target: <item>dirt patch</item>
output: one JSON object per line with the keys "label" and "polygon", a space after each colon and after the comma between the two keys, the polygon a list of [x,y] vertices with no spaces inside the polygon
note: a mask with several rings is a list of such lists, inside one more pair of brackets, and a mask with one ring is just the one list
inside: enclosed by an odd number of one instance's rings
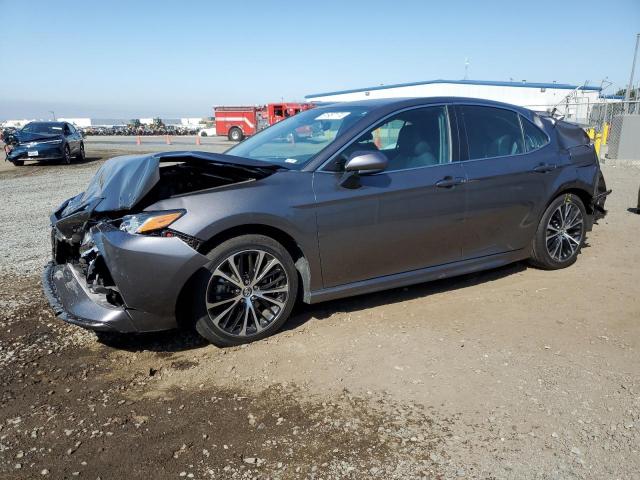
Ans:
{"label": "dirt patch", "polygon": [[[640,282],[639,216],[629,210],[637,200],[640,168],[604,166],[604,173],[614,192],[608,202],[609,214],[595,229],[574,267],[553,273],[533,269],[522,263],[483,273],[312,306],[298,308],[284,330],[276,336],[247,346],[221,350],[210,346],[192,332],[101,338],[53,318],[42,296],[37,275],[0,274],[0,478],[38,478],[44,470],[49,478],[97,478],[420,478],[573,479],[636,478],[640,468],[640,299],[637,286]],[[39,261],[47,251],[46,234],[36,248]],[[18,217],[14,228],[35,228]],[[7,180],[30,186],[30,177]]]}
{"label": "dirt patch", "polygon": [[[382,397],[377,400],[357,398],[346,391],[324,402],[311,401],[294,385],[273,385],[260,391],[214,387],[202,384],[193,390],[173,388],[154,398],[144,394],[162,380],[163,372],[146,371],[121,353],[93,343],[92,347],[68,345],[63,349],[51,349],[31,355],[16,355],[0,373],[2,392],[0,400],[0,470],[3,478],[33,478],[44,474],[54,478],[141,478],[151,475],[155,478],[230,478],[236,476],[299,478],[303,476],[358,478],[403,478],[416,474],[435,475],[440,469],[438,463],[448,426],[438,424],[420,406],[395,405]],[[56,338],[76,328],[63,326],[61,332],[50,331],[47,317],[31,322],[40,337],[12,330],[1,337],[3,344],[21,345],[25,348],[46,338]],[[197,364],[155,353],[156,359],[171,362],[164,369],[180,372]]]}

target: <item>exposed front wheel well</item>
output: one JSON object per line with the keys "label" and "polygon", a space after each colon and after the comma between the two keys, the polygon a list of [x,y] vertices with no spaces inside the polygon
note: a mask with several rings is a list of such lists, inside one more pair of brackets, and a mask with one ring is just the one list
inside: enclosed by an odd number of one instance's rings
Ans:
{"label": "exposed front wheel well", "polygon": [[198,250],[201,252],[205,252],[217,245],[231,238],[248,234],[261,234],[272,238],[284,246],[292,257],[295,263],[300,258],[304,258],[304,255],[297,243],[289,234],[277,228],[271,226],[259,224],[248,224],[231,228],[217,234],[202,244]]}

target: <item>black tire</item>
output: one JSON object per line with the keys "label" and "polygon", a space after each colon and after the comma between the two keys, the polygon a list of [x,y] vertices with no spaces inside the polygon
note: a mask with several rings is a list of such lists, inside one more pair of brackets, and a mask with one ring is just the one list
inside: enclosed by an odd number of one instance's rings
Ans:
{"label": "black tire", "polygon": [[235,141],[239,142],[243,140],[244,136],[244,135],[241,129],[237,127],[233,127],[229,130],[228,135],[228,139],[232,141]]}
{"label": "black tire", "polygon": [[83,162],[86,158],[84,143],[81,143],[80,146],[79,152],[76,158],[78,161]]}
{"label": "black tire", "polygon": [[[199,280],[194,291],[194,296],[191,300],[194,308],[195,325],[198,333],[214,345],[221,347],[240,345],[262,339],[278,331],[288,318],[294,306],[298,289],[298,276],[292,257],[282,245],[270,237],[252,234],[244,235],[227,240],[211,250],[207,255],[211,262],[211,267],[206,277]],[[251,291],[252,284],[240,292],[240,288],[231,293],[237,298],[243,298],[237,303],[233,301],[215,309],[208,310],[206,304],[220,299],[215,297],[216,288],[209,289],[210,283],[219,278],[213,273],[219,268],[228,267],[227,259],[234,254],[245,255],[258,249],[265,253],[264,261],[253,270],[255,278],[269,257],[280,262],[270,270],[285,280],[286,289],[278,299],[284,304],[275,312],[264,307],[272,303],[257,298],[256,303],[250,302],[248,298],[255,299],[250,292],[245,294],[245,289]],[[256,323],[266,320],[267,323],[258,330],[253,320],[253,328],[250,326],[243,329],[246,333],[233,334],[229,332],[228,325],[220,326],[214,323],[212,316],[216,316],[231,303],[238,306],[232,307],[231,314],[238,313],[234,316],[239,319],[242,313],[247,309],[246,304],[251,303],[250,310],[261,317]],[[254,292],[257,296],[266,294],[266,290],[260,290],[256,288]],[[264,316],[265,312],[273,316],[272,320]],[[249,328],[256,330],[249,334]],[[238,270],[243,270],[239,265]],[[244,285],[248,285],[246,279]]]}
{"label": "black tire", "polygon": [[[566,193],[555,198],[547,208],[542,216],[532,243],[532,254],[529,261],[532,265],[545,270],[554,270],[568,267],[575,262],[585,241],[587,216],[586,210],[582,201],[577,195]],[[570,212],[566,214],[567,219],[564,223],[562,211]],[[572,220],[574,214],[578,215]]]}
{"label": "black tire", "polygon": [[206,132],[201,132],[200,136],[202,137],[206,137],[208,136]]}
{"label": "black tire", "polygon": [[71,156],[70,149],[68,145],[65,145],[63,151],[62,163],[66,165],[72,164],[71,163]]}
{"label": "black tire", "polygon": [[24,161],[20,160],[17,160],[13,161],[13,162],[16,167],[24,166],[22,165],[24,165]]}

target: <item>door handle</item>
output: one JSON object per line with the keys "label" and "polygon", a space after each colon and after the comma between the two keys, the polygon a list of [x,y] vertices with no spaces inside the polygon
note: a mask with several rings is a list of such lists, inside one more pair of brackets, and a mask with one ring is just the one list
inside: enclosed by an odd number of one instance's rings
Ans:
{"label": "door handle", "polygon": [[439,188],[451,188],[455,186],[460,185],[466,182],[466,179],[462,177],[455,177],[447,176],[440,180],[435,183],[435,186]]}
{"label": "door handle", "polygon": [[533,172],[540,173],[547,173],[552,171],[556,169],[558,167],[554,164],[540,164],[533,169]]}

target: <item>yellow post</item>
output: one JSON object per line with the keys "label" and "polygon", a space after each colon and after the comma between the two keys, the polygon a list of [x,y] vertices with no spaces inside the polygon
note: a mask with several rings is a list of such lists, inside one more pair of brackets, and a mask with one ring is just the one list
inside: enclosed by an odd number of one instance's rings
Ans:
{"label": "yellow post", "polygon": [[597,133],[595,136],[595,150],[599,158],[600,154],[600,150],[602,139],[602,135],[601,133]]}
{"label": "yellow post", "polygon": [[603,127],[602,138],[602,145],[605,146],[607,145],[608,136],[609,132],[609,127],[610,127],[609,123],[605,122]]}
{"label": "yellow post", "polygon": [[595,129],[593,128],[589,128],[587,131],[587,133],[590,139],[593,140],[594,140],[595,136]]}

